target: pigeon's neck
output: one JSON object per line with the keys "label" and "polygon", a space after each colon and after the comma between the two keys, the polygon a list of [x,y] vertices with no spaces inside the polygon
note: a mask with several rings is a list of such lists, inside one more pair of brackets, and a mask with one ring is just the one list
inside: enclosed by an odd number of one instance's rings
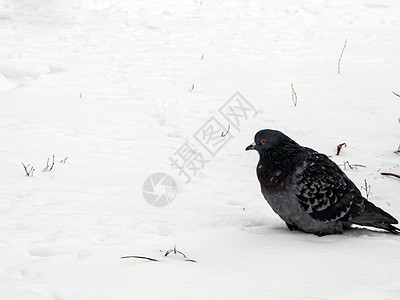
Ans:
{"label": "pigeon's neck", "polygon": [[299,145],[293,141],[290,141],[276,147],[267,151],[260,153],[260,159],[257,170],[258,176],[264,183],[270,186],[275,185],[288,175],[291,171],[293,167],[296,162],[296,157],[301,149]]}
{"label": "pigeon's neck", "polygon": [[296,155],[301,149],[301,148],[297,143],[292,140],[288,141],[286,141],[282,142],[275,147],[266,151],[261,152],[260,155],[260,159],[266,161],[268,165],[269,164],[271,168],[274,168],[278,166],[285,160],[291,159],[296,156]]}
{"label": "pigeon's neck", "polygon": [[267,153],[262,156],[260,156],[260,162],[263,166],[263,170],[264,169],[266,173],[273,173],[282,169],[283,166],[287,164],[291,160],[292,156],[283,156],[276,153]]}

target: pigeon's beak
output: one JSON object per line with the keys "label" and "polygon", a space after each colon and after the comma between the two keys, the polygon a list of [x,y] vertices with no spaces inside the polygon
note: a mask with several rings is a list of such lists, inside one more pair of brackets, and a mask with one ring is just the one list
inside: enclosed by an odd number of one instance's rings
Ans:
{"label": "pigeon's beak", "polygon": [[254,141],[253,143],[246,147],[245,151],[246,149],[246,151],[250,150],[254,150],[256,145],[256,144]]}

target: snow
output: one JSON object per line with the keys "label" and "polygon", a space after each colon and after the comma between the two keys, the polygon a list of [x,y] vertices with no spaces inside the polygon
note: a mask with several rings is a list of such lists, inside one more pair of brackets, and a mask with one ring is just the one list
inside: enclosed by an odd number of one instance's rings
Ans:
{"label": "snow", "polygon": [[[400,219],[399,181],[379,172],[400,173],[397,150],[400,139],[398,120],[400,101],[391,91],[399,93],[400,9],[398,2],[370,0],[346,1],[150,1],[0,0],[0,286],[3,299],[388,299],[400,298],[400,237],[361,229],[321,238],[298,232],[290,232],[262,197],[255,173],[257,153],[244,151],[260,128],[280,129],[301,144],[332,156],[334,162],[366,165],[344,171],[360,187],[367,181],[371,186],[370,201]],[[213,158],[193,137],[211,117],[216,117],[226,131],[228,123],[218,111],[238,91],[256,109],[257,114],[230,128],[230,139]],[[174,201],[164,208],[149,206],[142,194],[143,184],[150,174],[163,171],[174,178],[179,188]],[[171,164],[170,158],[187,141],[199,150],[207,161],[189,182]],[[175,246],[196,263],[187,261],[179,254],[163,254]],[[25,175],[21,162],[35,166],[34,177]],[[144,256],[161,260],[156,262],[139,259],[119,259],[126,255]],[[42,172],[53,153],[56,157],[54,170]],[[346,38],[347,42],[341,61],[341,74],[337,72],[338,60]],[[335,156],[337,144],[347,143],[339,156]],[[291,83],[298,97],[297,107],[293,105]]]}

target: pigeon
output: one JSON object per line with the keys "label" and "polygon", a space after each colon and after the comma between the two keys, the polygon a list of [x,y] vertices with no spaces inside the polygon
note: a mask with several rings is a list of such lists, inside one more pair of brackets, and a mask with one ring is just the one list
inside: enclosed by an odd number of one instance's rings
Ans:
{"label": "pigeon", "polygon": [[245,150],[256,150],[259,154],[259,160],[256,171],[261,187],[261,192],[275,213],[279,215],[290,230],[298,230],[320,236],[331,234],[343,233],[344,230],[353,228],[355,225],[379,228],[394,234],[400,234],[400,229],[391,224],[399,224],[395,218],[363,197],[360,191],[356,186],[336,164],[325,155],[314,150],[300,145],[280,131],[269,129],[260,130],[255,136],[254,141]]}

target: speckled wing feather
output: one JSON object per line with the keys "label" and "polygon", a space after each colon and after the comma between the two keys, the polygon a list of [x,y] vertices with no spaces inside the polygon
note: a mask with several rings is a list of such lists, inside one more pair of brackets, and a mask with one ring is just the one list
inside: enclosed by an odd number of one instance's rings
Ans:
{"label": "speckled wing feather", "polygon": [[315,219],[325,222],[335,221],[343,218],[346,219],[349,215],[358,214],[363,210],[363,199],[359,191],[347,177],[341,169],[325,155],[316,152],[310,149],[306,148],[306,153],[303,163],[303,170],[298,173],[296,180],[297,190],[296,194],[303,209]]}

